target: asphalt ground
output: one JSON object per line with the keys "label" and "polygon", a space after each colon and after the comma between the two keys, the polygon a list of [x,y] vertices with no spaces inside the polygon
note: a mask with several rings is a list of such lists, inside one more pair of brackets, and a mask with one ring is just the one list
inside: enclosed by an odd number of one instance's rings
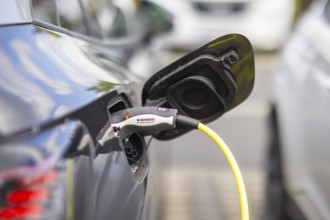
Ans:
{"label": "asphalt ground", "polygon": [[[235,220],[240,218],[239,202],[234,179],[228,164],[221,152],[213,142],[199,131],[193,131],[175,140],[164,142],[156,141],[158,156],[164,171],[162,177],[162,207],[161,211],[163,220],[183,220],[214,219]],[[267,53],[265,54],[256,54],[255,58],[256,72],[255,85],[251,96],[239,106],[216,121],[209,124],[224,140],[232,151],[241,169],[246,184],[250,207],[251,219],[262,219],[264,199],[265,179],[264,167],[265,163],[264,158],[267,142],[267,117],[269,109],[268,100],[272,75],[276,69],[278,61],[278,53]]]}

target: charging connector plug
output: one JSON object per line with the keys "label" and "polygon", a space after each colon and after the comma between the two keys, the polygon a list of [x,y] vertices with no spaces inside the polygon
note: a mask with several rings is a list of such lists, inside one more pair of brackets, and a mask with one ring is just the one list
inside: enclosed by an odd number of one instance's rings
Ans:
{"label": "charging connector plug", "polygon": [[102,148],[98,150],[108,152],[104,147],[107,142],[111,146],[116,137],[123,139],[128,136],[134,133],[138,133],[143,136],[152,135],[156,135],[163,131],[174,129],[178,126],[179,127],[189,128],[196,129],[198,128],[199,121],[182,115],[177,115],[178,111],[176,109],[172,109],[159,107],[138,107],[136,108],[130,108],[119,111],[111,114],[110,119],[106,126],[100,134],[98,138],[98,142]]}
{"label": "charging connector plug", "polygon": [[123,110],[116,112],[111,115],[111,126],[115,134],[119,132],[119,130],[121,134],[128,134],[133,132],[137,132],[143,135],[154,135],[162,131],[173,129],[176,127],[176,123],[177,111],[176,109],[172,109],[157,107],[139,107],[137,108],[132,108]]}

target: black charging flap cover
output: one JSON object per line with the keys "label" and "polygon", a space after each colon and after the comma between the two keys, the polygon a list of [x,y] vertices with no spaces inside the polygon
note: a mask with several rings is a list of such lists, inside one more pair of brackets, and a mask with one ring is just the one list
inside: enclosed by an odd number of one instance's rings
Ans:
{"label": "black charging flap cover", "polygon": [[[161,70],[154,75],[145,83],[142,94],[142,103],[146,106],[159,106],[178,109],[179,113],[199,120],[204,123],[210,122],[220,117],[222,114],[236,106],[248,97],[252,90],[254,81],[254,59],[252,47],[248,39],[241,35],[237,34],[231,34],[219,38],[190,53]],[[173,130],[162,132],[155,137],[158,139],[165,140],[174,138],[190,130],[189,129],[177,128]]]}

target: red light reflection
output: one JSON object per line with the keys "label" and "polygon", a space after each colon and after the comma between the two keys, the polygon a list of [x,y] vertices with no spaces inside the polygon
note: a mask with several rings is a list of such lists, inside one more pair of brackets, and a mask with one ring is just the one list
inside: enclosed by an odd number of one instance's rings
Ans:
{"label": "red light reflection", "polygon": [[26,189],[18,190],[8,193],[7,197],[7,201],[12,204],[18,204],[27,202],[32,201],[42,201],[47,199],[49,195],[48,189],[45,187],[37,187],[39,188],[30,189]]}
{"label": "red light reflection", "polygon": [[41,217],[42,211],[42,207],[36,204],[29,204],[27,205],[22,205],[9,208],[0,209],[0,219],[7,219],[28,217],[37,218]]}

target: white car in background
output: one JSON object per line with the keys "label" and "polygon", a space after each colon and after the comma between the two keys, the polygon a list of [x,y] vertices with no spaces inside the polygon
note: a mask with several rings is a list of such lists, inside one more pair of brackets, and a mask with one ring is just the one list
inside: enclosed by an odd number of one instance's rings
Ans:
{"label": "white car in background", "polygon": [[155,42],[156,46],[168,48],[186,49],[190,50],[204,44],[209,41],[225,34],[232,33],[239,33],[245,35],[252,43],[255,49],[262,50],[275,50],[280,48],[287,38],[291,31],[294,18],[295,0],[165,0],[149,0],[158,4],[169,11],[173,14],[173,30],[162,37]]}
{"label": "white car in background", "polygon": [[310,220],[321,220],[330,219],[330,162],[329,158],[330,152],[330,33],[330,0],[324,1],[319,0],[314,2],[297,24],[294,32],[280,55],[280,65],[274,76],[270,118],[271,138],[266,160],[267,166],[266,196],[267,202],[266,219],[273,220],[303,219]]}

